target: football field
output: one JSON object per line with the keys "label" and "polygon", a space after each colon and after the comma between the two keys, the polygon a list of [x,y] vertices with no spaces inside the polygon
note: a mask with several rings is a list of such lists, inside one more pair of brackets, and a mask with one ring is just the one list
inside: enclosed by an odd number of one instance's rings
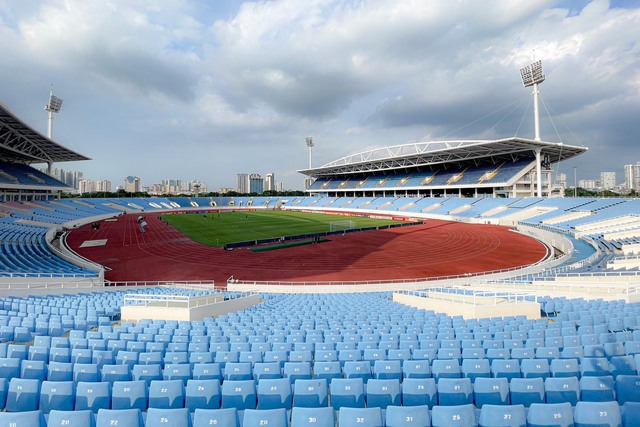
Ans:
{"label": "football field", "polygon": [[359,217],[349,217],[334,215],[295,212],[289,211],[235,211],[237,212],[201,213],[163,215],[162,219],[193,240],[200,243],[211,246],[223,246],[228,243],[274,238],[306,234],[326,232],[330,231],[330,222],[353,220],[356,228],[384,226],[403,222],[390,220]]}

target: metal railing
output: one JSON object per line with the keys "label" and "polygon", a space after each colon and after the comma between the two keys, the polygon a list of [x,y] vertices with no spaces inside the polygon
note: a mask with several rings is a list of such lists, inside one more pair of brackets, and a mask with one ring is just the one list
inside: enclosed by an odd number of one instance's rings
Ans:
{"label": "metal railing", "polygon": [[196,296],[169,294],[126,294],[124,297],[124,306],[137,306],[154,307],[177,308],[185,308],[189,309],[209,305],[220,303],[226,301],[242,298],[257,294],[253,292],[226,293],[218,292],[200,296]]}
{"label": "metal railing", "polygon": [[[453,302],[458,302],[480,306],[507,304],[517,304],[535,302],[531,300],[532,293],[526,292],[500,292],[481,290],[472,290],[461,288],[451,287],[445,288],[439,287],[426,290],[415,291],[409,290],[398,291],[397,293],[407,295]],[[461,291],[459,292],[451,292],[453,291]]]}

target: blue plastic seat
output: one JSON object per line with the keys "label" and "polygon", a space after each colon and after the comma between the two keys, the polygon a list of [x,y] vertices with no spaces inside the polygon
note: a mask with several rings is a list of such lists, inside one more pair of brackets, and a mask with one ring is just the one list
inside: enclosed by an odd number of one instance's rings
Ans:
{"label": "blue plastic seat", "polygon": [[187,380],[187,384],[185,390],[185,407],[187,408],[192,412],[199,408],[202,409],[219,409],[221,405],[221,390],[219,381],[217,379],[199,380]]}
{"label": "blue plastic seat", "polygon": [[242,351],[239,355],[239,362],[242,363],[250,363],[253,365],[258,362],[262,362],[263,358],[262,356],[262,352],[258,351]]}
{"label": "blue plastic seat", "polygon": [[388,406],[386,410],[385,419],[385,427],[430,427],[431,425],[429,407],[425,405],[419,406]]}
{"label": "blue plastic seat", "polygon": [[73,364],[65,362],[50,362],[48,365],[47,379],[51,381],[73,381]]}
{"label": "blue plastic seat", "polygon": [[192,366],[192,378],[198,380],[202,380],[215,379],[221,382],[223,378],[221,365],[218,363],[199,363]]}
{"label": "blue plastic seat", "polygon": [[395,378],[396,379],[372,379],[368,381],[366,388],[366,403],[368,407],[378,407],[385,409],[389,406],[401,406],[401,388],[399,379]]}
{"label": "blue plastic seat", "polygon": [[579,363],[577,359],[555,359],[550,362],[550,372],[552,377],[580,377],[580,370]]}
{"label": "blue plastic seat", "polygon": [[9,381],[13,378],[20,378],[21,370],[21,359],[17,358],[8,358],[4,357],[0,359],[0,378],[5,378]]}
{"label": "blue plastic seat", "polygon": [[112,383],[116,381],[131,381],[131,369],[130,365],[103,365],[101,371],[101,382],[107,382]]}
{"label": "blue plastic seat", "polygon": [[640,402],[627,402],[621,406],[621,412],[622,422],[624,427],[631,427],[637,425],[640,420]]}
{"label": "blue plastic seat", "polygon": [[73,381],[76,383],[81,381],[84,382],[96,382],[100,381],[101,375],[98,364],[88,363],[74,363],[73,366]]}
{"label": "blue plastic seat", "polygon": [[[252,372],[253,377],[257,382],[261,379],[277,379],[282,378],[282,371],[281,366],[279,362],[257,362],[253,367]],[[230,366],[234,366],[234,364],[228,364],[225,368],[225,380],[226,378],[226,373]],[[238,379],[250,379],[243,375],[235,375],[241,378]]]}
{"label": "blue plastic seat", "polygon": [[189,412],[186,408],[158,408],[150,407],[147,412],[145,420],[145,427],[165,427],[168,425],[190,427],[191,425],[191,418]]}
{"label": "blue plastic seat", "polygon": [[615,380],[615,387],[618,403],[622,405],[627,402],[640,402],[640,376],[636,375],[619,375]]}
{"label": "blue plastic seat", "polygon": [[475,383],[473,385],[475,406],[479,408],[486,404],[499,405],[510,405],[510,400],[509,381],[505,378],[477,378]]}
{"label": "blue plastic seat", "polygon": [[539,377],[537,378],[515,378],[510,381],[510,388],[511,404],[522,404],[527,407],[534,403],[545,403],[544,380]]}
{"label": "blue plastic seat", "polygon": [[48,416],[47,423],[47,427],[95,427],[95,418],[93,412],[89,410],[51,410]]}
{"label": "blue plastic seat", "polygon": [[338,425],[341,427],[358,427],[361,425],[365,425],[368,427],[384,427],[382,412],[379,407],[342,407],[338,414]]}
{"label": "blue plastic seat", "polygon": [[616,399],[614,385],[614,381],[612,376],[607,375],[599,377],[593,376],[588,376],[580,378],[579,384],[580,388],[580,400],[585,401],[608,401]]}
{"label": "blue plastic seat", "polygon": [[314,371],[313,378],[322,378],[326,379],[329,384],[333,379],[342,377],[342,372],[340,362],[336,361],[328,362],[322,362],[316,361],[314,364]]}
{"label": "blue plastic seat", "polygon": [[138,365],[158,365],[162,366],[163,360],[162,352],[156,351],[149,352],[143,352],[138,355]]}
{"label": "blue plastic seat", "polygon": [[607,357],[586,357],[581,360],[580,364],[581,376],[603,376],[610,375],[609,368],[609,363]]}
{"label": "blue plastic seat", "polygon": [[22,360],[21,365],[21,370],[20,377],[27,379],[37,379],[43,381],[47,379],[47,372],[48,370],[47,365],[44,361],[30,360]]}
{"label": "blue plastic seat", "polygon": [[619,375],[638,375],[636,364],[633,356],[627,355],[623,355],[621,356],[616,356],[610,357],[609,362],[609,367],[608,369],[611,375],[615,378]]}
{"label": "blue plastic seat", "polygon": [[365,408],[364,380],[358,377],[356,378],[337,378],[332,380],[330,386],[331,404],[334,409],[338,410],[343,406]]}
{"label": "blue plastic seat", "polygon": [[96,427],[111,427],[115,426],[138,427],[144,427],[144,425],[141,411],[136,408],[134,409],[117,409],[113,410],[105,409],[100,409],[97,414],[96,419]]}
{"label": "blue plastic seat", "polygon": [[[253,379],[253,365],[249,362],[227,362],[223,370],[223,380],[230,380],[237,381]],[[280,371],[278,368],[278,377],[280,377]]]}
{"label": "blue plastic seat", "polygon": [[402,401],[403,406],[418,406],[425,405],[432,408],[437,404],[437,389],[435,379],[431,378],[405,378],[402,384]]}
{"label": "blue plastic seat", "polygon": [[491,378],[491,371],[490,364],[488,359],[464,359],[461,366],[461,370],[463,377],[468,378],[474,383],[476,379],[482,377],[487,378]]}
{"label": "blue plastic seat", "polygon": [[291,413],[291,427],[335,427],[335,417],[333,408],[325,406],[323,407],[311,407],[293,406]]}
{"label": "blue plastic seat", "polygon": [[188,364],[175,364],[165,365],[165,368],[163,370],[163,380],[173,380],[175,379],[182,380],[185,385],[188,380],[192,378],[191,366],[187,363]]}
{"label": "blue plastic seat", "polygon": [[373,367],[373,378],[378,379],[396,379],[401,381],[403,377],[402,364],[400,360],[375,360]]}
{"label": "blue plastic seat", "polygon": [[148,386],[148,407],[151,408],[170,409],[183,408],[185,405],[185,394],[183,380],[152,380]]}
{"label": "blue plastic seat", "polygon": [[227,380],[222,383],[221,404],[221,408],[237,408],[238,410],[251,409],[256,409],[257,397],[255,384],[253,380]]}
{"label": "blue plastic seat", "polygon": [[70,348],[52,347],[49,352],[49,362],[56,362],[71,363],[71,352]]}
{"label": "blue plastic seat", "polygon": [[75,403],[75,410],[90,410],[97,414],[99,409],[111,409],[111,385],[107,382],[78,382],[76,386]]}
{"label": "blue plastic seat", "polygon": [[547,359],[524,359],[520,361],[520,366],[521,374],[522,378],[540,378],[545,379],[550,376],[550,370],[549,363]]}
{"label": "blue plastic seat", "polygon": [[560,403],[567,402],[574,406],[580,399],[580,389],[578,377],[551,377],[546,379],[544,383],[545,391],[545,397],[546,403]]}
{"label": "blue plastic seat", "polygon": [[437,383],[438,405],[446,406],[465,405],[473,402],[473,391],[471,382],[469,378],[442,378]]}
{"label": "blue plastic seat", "polygon": [[229,427],[239,427],[240,423],[238,417],[238,412],[236,408],[214,409],[201,409],[199,408],[195,410],[193,418],[193,427],[208,427],[214,425]]}
{"label": "blue plastic seat", "polygon": [[148,406],[148,393],[147,386],[145,381],[140,380],[138,381],[115,381],[112,386],[111,403],[111,409],[138,409],[143,412],[147,410]]}
{"label": "blue plastic seat", "polygon": [[33,345],[29,347],[28,355],[28,359],[34,361],[40,361],[49,362],[49,348],[47,347],[37,346]]}
{"label": "blue plastic seat", "polygon": [[431,423],[432,427],[475,427],[478,425],[476,417],[476,413],[473,404],[465,404],[467,405],[445,406],[436,406],[432,408],[431,415]]}
{"label": "blue plastic seat", "polygon": [[435,378],[437,382],[441,379],[446,378],[461,378],[461,369],[459,363],[457,359],[450,359],[442,360],[438,359],[433,361],[431,368],[433,378]]}
{"label": "blue plastic seat", "polygon": [[0,412],[0,426],[15,427],[47,427],[44,415],[41,411],[37,410],[32,411],[14,412]]}
{"label": "blue plastic seat", "polygon": [[260,379],[257,386],[257,409],[263,410],[270,409],[277,409],[281,408],[288,409],[292,409],[293,393],[292,386],[289,380],[285,378],[278,378],[274,379]]}
{"label": "blue plastic seat", "polygon": [[523,405],[495,405],[487,404],[482,406],[479,417],[478,422],[479,427],[527,427],[525,409]]}
{"label": "blue plastic seat", "polygon": [[41,382],[36,379],[30,379],[12,378],[9,382],[5,408],[7,412],[15,412],[34,411],[39,409],[40,392]]}
{"label": "blue plastic seat", "polygon": [[519,361],[515,359],[495,359],[491,365],[492,376],[496,378],[507,378],[509,381],[513,378],[521,378],[520,366]]}
{"label": "blue plastic seat", "polygon": [[41,385],[39,403],[39,408],[44,414],[48,414],[53,409],[68,411],[74,410],[75,404],[75,386],[73,381],[51,382],[53,381],[43,381]]}
{"label": "blue plastic seat", "polygon": [[283,374],[284,378],[287,378],[293,385],[297,379],[312,379],[312,367],[311,362],[286,362],[284,365]]}
{"label": "blue plastic seat", "polygon": [[324,407],[328,406],[328,386],[326,377],[306,380],[302,379],[297,380],[294,384],[294,398],[293,405],[301,407]]}
{"label": "blue plastic seat", "polygon": [[361,378],[365,384],[372,378],[372,374],[371,370],[370,363],[366,361],[345,361],[342,369],[344,378],[350,379],[353,378]]}
{"label": "blue plastic seat", "polygon": [[613,401],[607,402],[589,402],[581,401],[576,404],[574,414],[574,421],[575,427],[622,427],[622,420],[620,408],[617,402]]}
{"label": "blue plastic seat", "polygon": [[431,378],[431,368],[429,362],[426,360],[409,360],[404,362],[402,366],[402,370],[403,378]]}
{"label": "blue plastic seat", "polygon": [[131,370],[131,374],[132,380],[142,380],[146,381],[148,386],[153,380],[162,380],[163,377],[162,372],[161,365],[157,364],[144,365],[142,364],[135,364]]}
{"label": "blue plastic seat", "polygon": [[573,409],[570,403],[566,402],[564,403],[547,404],[541,403],[532,403],[527,414],[527,423],[528,427],[574,427],[573,413]]}
{"label": "blue plastic seat", "polygon": [[283,408],[272,409],[248,409],[244,410],[242,426],[245,427],[260,427],[264,426],[275,427],[288,427],[289,425],[287,410]]}

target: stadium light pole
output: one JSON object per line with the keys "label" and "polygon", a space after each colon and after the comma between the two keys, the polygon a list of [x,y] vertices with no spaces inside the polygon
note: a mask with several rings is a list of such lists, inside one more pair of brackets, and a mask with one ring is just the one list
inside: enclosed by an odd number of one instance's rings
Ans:
{"label": "stadium light pole", "polygon": [[[539,116],[539,111],[538,94],[539,96],[538,84],[542,83],[545,79],[542,63],[543,62],[539,60],[520,69],[521,76],[524,87],[529,87],[533,86],[534,110],[534,141],[541,141],[540,135]],[[542,197],[541,161],[541,149],[536,149],[536,163],[537,185],[537,197]]]}
{"label": "stadium light pole", "polygon": [[309,155],[309,169],[313,168],[312,167],[312,150],[314,145],[313,138],[314,137],[309,136],[305,138],[306,146],[308,147]]}
{"label": "stadium light pole", "polygon": [[[59,113],[63,100],[55,96],[51,90],[49,100],[47,104],[44,108],[48,113],[48,129],[47,136],[50,140],[52,139],[53,123],[53,113]],[[48,161],[48,174],[51,174],[52,163]]]}
{"label": "stadium light pole", "polygon": [[577,197],[577,166],[573,166],[574,172],[574,197]]}

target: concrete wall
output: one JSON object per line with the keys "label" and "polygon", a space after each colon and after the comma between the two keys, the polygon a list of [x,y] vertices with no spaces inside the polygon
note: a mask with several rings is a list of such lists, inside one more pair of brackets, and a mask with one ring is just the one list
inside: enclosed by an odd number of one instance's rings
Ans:
{"label": "concrete wall", "polygon": [[540,305],[535,302],[525,302],[511,303],[505,302],[498,304],[488,304],[488,301],[479,301],[476,297],[476,304],[466,302],[463,298],[446,299],[415,296],[404,294],[394,293],[393,297],[393,301],[409,306],[428,310],[432,310],[438,313],[444,313],[450,316],[461,316],[466,319],[476,318],[486,318],[500,316],[511,316],[524,315],[529,319],[535,319],[540,318]]}
{"label": "concrete wall", "polygon": [[193,321],[200,321],[207,317],[214,317],[242,310],[251,307],[260,303],[260,299],[259,295],[255,294],[231,300],[220,301],[210,304],[196,305],[185,302],[181,302],[171,301],[161,306],[157,304],[151,305],[127,305],[122,307],[121,312],[121,317],[122,321],[138,322],[143,319],[155,319]]}

